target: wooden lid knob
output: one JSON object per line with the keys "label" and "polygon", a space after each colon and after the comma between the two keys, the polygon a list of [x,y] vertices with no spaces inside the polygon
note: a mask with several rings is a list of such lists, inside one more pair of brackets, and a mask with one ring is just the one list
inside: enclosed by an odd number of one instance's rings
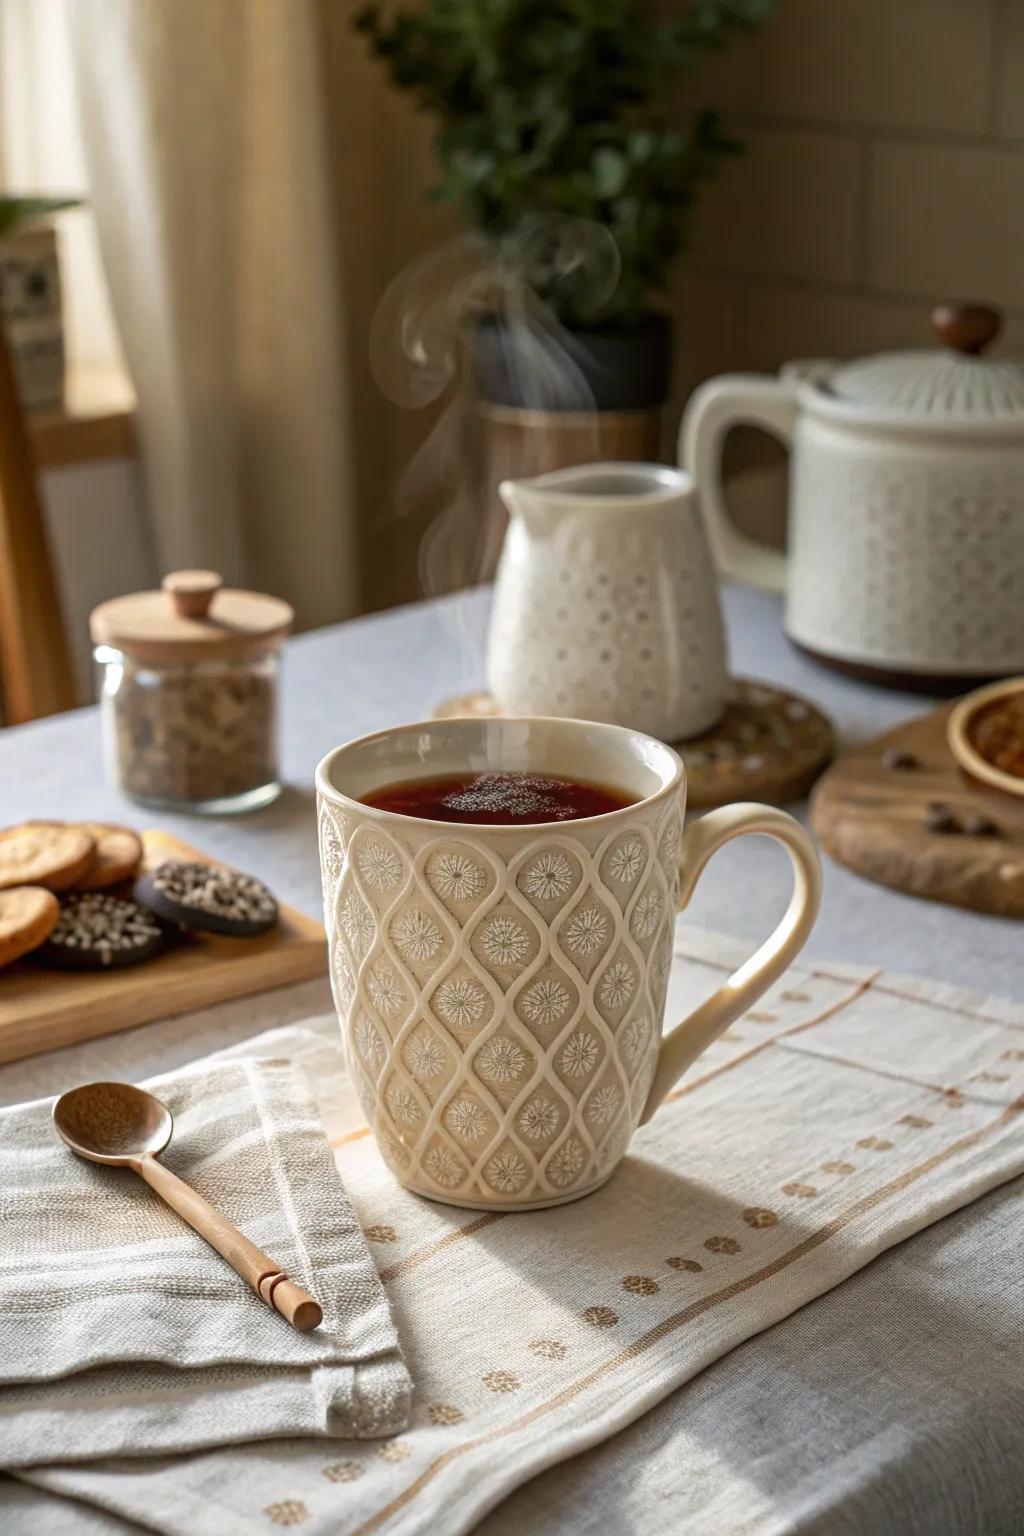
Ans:
{"label": "wooden lid knob", "polygon": [[960,353],[967,355],[978,355],[995,339],[1001,327],[1002,317],[999,311],[988,306],[965,304],[961,305],[939,305],[932,312],[932,324],[937,336],[943,344]]}
{"label": "wooden lid knob", "polygon": [[180,618],[197,619],[206,617],[214,597],[223,585],[221,576],[215,572],[203,570],[185,570],[170,573],[162,580],[162,589],[169,594],[175,612]]}

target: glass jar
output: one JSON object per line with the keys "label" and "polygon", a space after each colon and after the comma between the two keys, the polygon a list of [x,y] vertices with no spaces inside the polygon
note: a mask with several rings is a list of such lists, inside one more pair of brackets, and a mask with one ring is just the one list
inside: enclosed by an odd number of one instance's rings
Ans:
{"label": "glass jar", "polygon": [[[136,594],[95,609],[91,620],[108,771],[116,786],[134,801],[154,808],[216,814],[250,811],[271,802],[280,792],[278,765],[278,689],[281,641],[291,622],[291,610],[277,599],[225,591],[212,573],[187,572],[167,577],[163,593]],[[199,586],[206,597],[205,607],[196,600]]]}

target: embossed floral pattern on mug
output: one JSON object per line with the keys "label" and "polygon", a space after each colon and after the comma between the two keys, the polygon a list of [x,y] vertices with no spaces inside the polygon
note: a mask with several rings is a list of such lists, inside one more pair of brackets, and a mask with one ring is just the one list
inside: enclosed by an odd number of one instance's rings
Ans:
{"label": "embossed floral pattern on mug", "polygon": [[443,1122],[454,1136],[471,1143],[479,1143],[484,1141],[492,1131],[496,1123],[478,1099],[467,1095],[460,1095],[450,1101],[443,1114]]}
{"label": "embossed floral pattern on mug", "polygon": [[505,1194],[518,1194],[526,1183],[528,1176],[527,1164],[514,1149],[505,1148],[489,1161],[485,1169],[485,1179],[495,1191]]}
{"label": "embossed floral pattern on mug", "polygon": [[586,1120],[593,1126],[604,1126],[614,1118],[623,1103],[623,1096],[620,1088],[615,1082],[609,1082],[595,1090],[588,1101],[585,1113]]}
{"label": "embossed floral pattern on mug", "polygon": [[457,906],[474,900],[482,893],[487,883],[487,872],[470,853],[457,850],[449,850],[439,854],[429,863],[427,877],[432,889],[450,906]]}
{"label": "embossed floral pattern on mug", "polygon": [[536,907],[550,917],[552,909],[560,908],[579,884],[580,868],[577,860],[560,849],[551,849],[541,852],[526,864],[518,879],[519,889]]}
{"label": "embossed floral pattern on mug", "polygon": [[442,947],[443,937],[440,927],[423,910],[411,909],[404,913],[392,927],[392,939],[400,955],[409,962],[433,960]]}
{"label": "embossed floral pattern on mug", "polygon": [[406,1039],[400,1053],[402,1062],[420,1090],[431,1103],[435,1102],[442,1090],[443,1081],[450,1072],[454,1063],[454,1058],[451,1050],[426,1023],[420,1023]]}
{"label": "embossed floral pattern on mug", "polygon": [[452,1189],[463,1182],[467,1171],[464,1164],[443,1143],[435,1143],[427,1151],[423,1160],[424,1169],[432,1180],[443,1189]]}
{"label": "embossed floral pattern on mug", "polygon": [[598,994],[601,1002],[611,1009],[618,1009],[628,1003],[634,992],[637,981],[636,972],[627,961],[620,959],[614,962],[602,976]]}
{"label": "embossed floral pattern on mug", "polygon": [[642,840],[633,834],[628,834],[625,838],[617,843],[606,857],[604,870],[606,879],[614,885],[631,886],[638,880],[644,869],[646,862],[646,853]]}
{"label": "embossed floral pattern on mug", "polygon": [[558,1131],[561,1117],[558,1102],[548,1096],[538,1095],[531,1099],[523,1106],[518,1119],[519,1128],[523,1135],[532,1141],[549,1140]]}
{"label": "embossed floral pattern on mug", "polygon": [[353,1033],[355,1048],[359,1058],[367,1068],[374,1072],[382,1066],[387,1054],[382,1036],[375,1022],[363,1013],[356,1020]]}
{"label": "embossed floral pattern on mug", "polygon": [[493,1014],[493,1002],[486,988],[467,968],[459,967],[442,981],[431,995],[430,1004],[435,1016],[460,1045],[464,1045],[477,1036]]}
{"label": "embossed floral pattern on mug", "polygon": [[402,875],[402,863],[398,856],[388,844],[379,839],[367,839],[362,845],[357,853],[356,860],[359,870],[366,884],[382,892],[389,891],[399,883]]}
{"label": "embossed floral pattern on mug", "polygon": [[530,948],[530,935],[522,922],[510,916],[498,916],[491,919],[484,929],[481,942],[487,958],[496,966],[504,968],[516,967],[524,963]]}
{"label": "embossed floral pattern on mug", "polygon": [[486,994],[475,981],[459,977],[446,980],[440,987],[434,997],[434,1007],[444,1021],[458,1031],[465,1032],[481,1019],[486,1009],[487,1001]]}

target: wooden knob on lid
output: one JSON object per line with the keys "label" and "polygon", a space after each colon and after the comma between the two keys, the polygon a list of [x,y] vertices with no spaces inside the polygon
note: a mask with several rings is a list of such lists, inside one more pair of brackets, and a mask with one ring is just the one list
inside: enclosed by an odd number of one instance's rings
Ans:
{"label": "wooden knob on lid", "polygon": [[966,355],[979,355],[995,339],[1001,327],[1002,316],[998,310],[984,305],[937,305],[931,316],[933,327],[940,341],[953,350]]}
{"label": "wooden knob on lid", "polygon": [[162,588],[169,596],[175,612],[179,617],[187,619],[198,619],[206,617],[214,597],[223,585],[221,576],[215,572],[203,570],[186,570],[169,573],[162,581]]}

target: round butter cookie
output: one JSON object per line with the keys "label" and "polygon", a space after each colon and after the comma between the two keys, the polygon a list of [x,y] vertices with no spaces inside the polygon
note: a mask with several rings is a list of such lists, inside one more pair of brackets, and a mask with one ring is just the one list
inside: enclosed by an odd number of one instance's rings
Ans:
{"label": "round butter cookie", "polygon": [[103,889],[134,878],[137,874],[143,853],[142,840],[136,832],[125,826],[100,822],[77,823],[95,839],[96,846],[94,863],[77,885],[76,889],[83,892]]}
{"label": "round butter cookie", "polygon": [[47,889],[36,886],[22,886],[0,891],[0,966],[4,966],[39,947],[53,930],[60,916],[60,905],[55,895]]}
{"label": "round butter cookie", "polygon": [[70,889],[86,876],[95,858],[96,840],[84,827],[55,821],[33,821],[0,830],[0,890],[22,885],[40,885],[56,892]]}

